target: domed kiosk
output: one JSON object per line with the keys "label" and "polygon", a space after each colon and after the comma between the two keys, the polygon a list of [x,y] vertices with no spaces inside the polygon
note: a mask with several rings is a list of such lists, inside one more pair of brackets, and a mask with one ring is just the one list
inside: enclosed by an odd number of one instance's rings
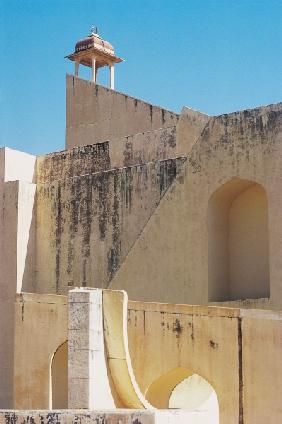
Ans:
{"label": "domed kiosk", "polygon": [[75,62],[75,75],[78,76],[80,64],[92,68],[92,81],[96,83],[97,77],[97,70],[102,67],[108,66],[110,71],[110,88],[114,89],[114,64],[124,61],[115,55],[114,48],[109,42],[104,40],[98,35],[96,26],[91,29],[91,34],[83,39],[78,41],[75,46],[75,50],[71,55],[66,56],[66,58]]}

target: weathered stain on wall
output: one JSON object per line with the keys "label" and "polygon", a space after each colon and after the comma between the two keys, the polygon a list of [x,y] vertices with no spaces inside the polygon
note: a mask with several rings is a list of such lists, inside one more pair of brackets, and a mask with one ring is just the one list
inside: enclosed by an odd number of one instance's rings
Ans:
{"label": "weathered stain on wall", "polygon": [[[128,336],[130,355],[135,376],[142,393],[146,396],[147,390],[160,378],[181,367],[187,371],[187,375],[198,374],[211,384],[218,397],[221,424],[263,424],[267,421],[271,424],[276,424],[281,419],[280,396],[282,386],[281,371],[282,316],[281,312],[247,310],[231,308],[136,302],[130,301],[128,305]],[[54,352],[67,338],[67,298],[63,296],[28,294],[17,295],[15,307],[16,314],[15,330],[14,383],[14,407],[25,409],[48,408],[50,391],[50,361]]]}
{"label": "weathered stain on wall", "polygon": [[111,162],[113,167],[128,166],[145,163],[158,160],[162,160],[179,156],[177,153],[176,144],[176,126],[172,126],[165,128],[161,128],[157,130],[148,131],[131,135],[117,139],[113,139],[110,143],[110,152]]}
{"label": "weathered stain on wall", "polygon": [[109,144],[108,142],[104,142],[72,149],[37,157],[37,183],[51,182],[57,180],[98,172],[109,169],[110,167]]}
{"label": "weathered stain on wall", "polygon": [[[282,265],[281,247],[282,231],[281,223],[282,199],[281,191],[282,145],[282,103],[247,111],[210,118],[187,158],[186,170],[181,185],[179,180],[169,188],[162,200],[112,281],[111,288],[122,288],[128,291],[130,299],[149,301],[153,299],[164,302],[207,304],[209,300],[208,293],[209,282],[208,277],[208,218],[208,203],[211,196],[221,185],[235,178],[244,179],[261,185],[266,193],[268,208],[268,225],[270,281],[270,296],[273,307],[277,309],[281,307],[282,291],[280,272]],[[267,302],[263,301],[260,307],[267,307]],[[247,254],[252,255],[252,248]],[[135,284],[131,283],[134,278]]]}
{"label": "weathered stain on wall", "polygon": [[110,170],[105,172],[78,176],[71,178],[53,181],[52,183],[38,184],[37,195],[37,230],[36,291],[47,293],[65,293],[68,286],[82,286],[107,287],[119,267],[163,196],[167,189],[184,169],[186,158],[179,158],[142,165]]}
{"label": "weathered stain on wall", "polygon": [[115,138],[111,141],[105,141],[101,143],[79,147],[75,147],[71,149],[42,156],[37,158],[37,183],[49,183],[53,181],[89,174],[105,171],[110,169],[130,166],[144,164],[150,162],[177,157],[176,142],[176,126],[140,133],[131,136]]}
{"label": "weathered stain on wall", "polygon": [[128,305],[128,328],[130,356],[137,381],[144,394],[153,383],[173,370],[182,367],[192,374],[196,373],[206,379],[213,386],[218,398],[221,424],[263,424],[267,421],[276,424],[281,418],[280,397],[281,378],[280,359],[281,353],[282,317],[281,312],[261,311],[253,311],[231,308],[135,302],[130,301]]}

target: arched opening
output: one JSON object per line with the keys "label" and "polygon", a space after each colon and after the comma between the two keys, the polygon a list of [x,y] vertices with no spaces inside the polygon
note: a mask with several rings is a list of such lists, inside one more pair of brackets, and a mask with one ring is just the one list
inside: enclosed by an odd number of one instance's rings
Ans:
{"label": "arched opening", "polygon": [[181,382],[174,388],[169,399],[169,408],[174,408],[184,409],[195,413],[195,418],[197,423],[219,424],[219,409],[217,396],[215,391],[211,385],[203,378],[197,374],[193,374]]}
{"label": "arched opening", "polygon": [[55,352],[52,359],[51,366],[51,409],[68,409],[68,345],[67,341],[59,346]]}
{"label": "arched opening", "polygon": [[150,385],[146,392],[146,399],[154,406],[160,409],[168,408],[169,404],[169,399],[172,392],[176,385],[190,375],[191,375],[191,372],[185,368],[178,367],[161,376]]}
{"label": "arched opening", "polygon": [[262,186],[251,181],[236,178],[222,186],[210,197],[208,208],[208,270],[209,286],[208,291],[209,301],[221,301],[269,297],[269,274],[268,209],[266,193]]}
{"label": "arched opening", "polygon": [[209,422],[209,424],[219,424],[219,407],[216,393],[212,386],[201,376],[193,373],[186,368],[178,367],[161,376],[150,385],[146,393],[147,400],[154,406],[160,409],[166,408],[181,409],[191,412],[191,423],[195,422],[202,424]]}

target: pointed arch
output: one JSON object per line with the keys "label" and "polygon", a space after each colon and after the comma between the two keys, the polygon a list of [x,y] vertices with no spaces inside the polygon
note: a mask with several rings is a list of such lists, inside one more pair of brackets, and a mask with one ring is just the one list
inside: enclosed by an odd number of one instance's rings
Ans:
{"label": "pointed arch", "polygon": [[199,422],[207,422],[206,419],[211,424],[219,424],[219,408],[217,395],[211,384],[201,376],[192,372],[191,370],[181,367],[177,367],[164,374],[154,381],[148,388],[146,392],[146,398],[152,405],[160,409],[172,408],[175,409],[184,409],[197,415],[200,420]]}
{"label": "pointed arch", "polygon": [[211,385],[204,378],[197,374],[192,374],[177,385],[173,390],[169,399],[169,408],[177,409],[184,409],[193,413],[197,414],[197,422],[202,423],[219,424],[219,408],[217,394]]}
{"label": "pointed arch", "polygon": [[152,383],[148,388],[146,392],[145,396],[149,403],[158,408],[168,408],[169,400],[171,394],[176,385],[190,375],[191,375],[191,371],[185,368],[179,367],[173,369],[161,376]]}

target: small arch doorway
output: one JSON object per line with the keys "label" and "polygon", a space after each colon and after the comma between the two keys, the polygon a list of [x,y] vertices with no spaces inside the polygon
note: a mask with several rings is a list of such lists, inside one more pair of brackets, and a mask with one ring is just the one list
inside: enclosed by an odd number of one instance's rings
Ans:
{"label": "small arch doorway", "polygon": [[67,341],[60,345],[55,352],[52,359],[51,364],[51,409],[68,409],[68,345]]}
{"label": "small arch doorway", "polygon": [[217,394],[209,382],[199,375],[192,372],[186,368],[178,367],[171,370],[154,381],[148,388],[146,392],[146,399],[154,406],[160,409],[184,409],[191,413],[191,423],[196,422],[199,424],[204,424],[208,422],[210,424],[219,424],[219,408]]}
{"label": "small arch doorway", "polygon": [[192,374],[177,385],[172,392],[169,399],[169,408],[178,409],[178,408],[187,410],[194,414],[197,423],[219,424],[219,410],[217,396],[215,391],[211,385],[203,378],[197,374]]}

